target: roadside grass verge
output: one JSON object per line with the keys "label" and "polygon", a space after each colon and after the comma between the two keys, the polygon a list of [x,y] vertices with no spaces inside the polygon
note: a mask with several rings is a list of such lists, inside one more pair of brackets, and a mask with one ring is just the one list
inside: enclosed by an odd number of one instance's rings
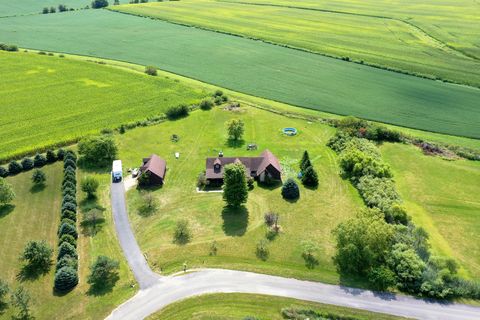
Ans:
{"label": "roadside grass verge", "polygon": [[199,320],[233,320],[244,319],[249,316],[256,319],[283,320],[281,309],[286,308],[310,309],[318,312],[327,312],[341,316],[348,316],[366,320],[371,319],[383,320],[406,319],[406,318],[342,307],[325,304],[309,302],[293,299],[255,294],[244,294],[231,293],[227,294],[214,294],[204,295],[187,299],[168,306],[162,310],[147,319],[176,320],[192,319]]}

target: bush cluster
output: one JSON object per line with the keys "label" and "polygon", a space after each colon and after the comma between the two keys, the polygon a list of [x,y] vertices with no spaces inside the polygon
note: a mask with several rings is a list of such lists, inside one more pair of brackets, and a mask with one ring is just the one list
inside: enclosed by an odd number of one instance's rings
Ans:
{"label": "bush cluster", "polygon": [[377,147],[365,138],[361,138],[356,134],[350,134],[349,129],[358,134],[357,128],[365,128],[364,124],[359,121],[346,118],[350,123],[339,123],[340,130],[327,144],[339,154],[341,170],[352,182],[369,208],[356,217],[341,223],[334,231],[337,242],[337,251],[334,259],[341,272],[366,276],[375,288],[381,290],[396,287],[401,290],[429,297],[441,298],[464,297],[477,298],[480,294],[480,287],[478,283],[462,279],[458,276],[456,263],[451,259],[430,255],[428,236],[424,229],[416,227],[411,221],[396,190],[391,170],[383,161]]}
{"label": "bush cluster", "polygon": [[5,51],[14,52],[18,51],[18,47],[16,45],[12,45],[0,43],[0,50]]}
{"label": "bush cluster", "polygon": [[166,115],[168,119],[173,120],[173,119],[177,119],[188,116],[190,109],[187,105],[183,105],[182,103],[182,105],[171,107],[166,111]]}
{"label": "bush cluster", "polygon": [[58,231],[59,244],[54,285],[55,289],[60,292],[65,292],[74,288],[78,283],[78,255],[76,250],[77,246],[78,231],[76,225],[77,216],[76,187],[76,182],[77,157],[74,151],[62,151],[59,155],[57,152],[57,158],[63,159],[64,167],[64,176],[62,186],[62,200],[60,225]]}
{"label": "bush cluster", "polygon": [[28,157],[24,157],[21,161],[12,160],[7,166],[7,168],[3,167],[0,167],[0,177],[12,176],[24,171],[28,171],[34,168],[40,168],[48,163],[52,163],[60,159],[61,155],[66,152],[62,149],[58,149],[57,155],[53,150],[47,150],[46,155],[38,153],[32,158]]}
{"label": "bush cluster", "polygon": [[346,117],[336,122],[336,126],[342,131],[353,137],[364,138],[375,141],[382,141],[397,142],[401,141],[403,137],[400,132],[390,129],[384,126],[379,125],[365,120],[354,117]]}

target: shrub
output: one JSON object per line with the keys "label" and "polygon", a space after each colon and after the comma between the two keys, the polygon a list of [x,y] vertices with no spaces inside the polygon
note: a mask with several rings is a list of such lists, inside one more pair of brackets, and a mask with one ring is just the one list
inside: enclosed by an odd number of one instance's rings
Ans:
{"label": "shrub", "polygon": [[53,249],[44,241],[29,241],[25,247],[21,257],[22,260],[27,261],[30,266],[44,270],[48,270],[50,266],[51,262],[51,258],[53,253]]}
{"label": "shrub", "polygon": [[91,4],[91,6],[94,10],[95,9],[106,7],[109,5],[107,0],[93,0]]}
{"label": "shrub", "polygon": [[279,225],[278,224],[279,216],[278,214],[273,212],[269,212],[264,215],[265,224],[270,227]]}
{"label": "shrub", "polygon": [[50,13],[56,13],[56,8],[52,6],[51,8],[50,6]]}
{"label": "shrub", "polygon": [[209,183],[209,181],[207,180],[205,172],[201,172],[198,176],[197,181],[197,187],[201,188],[207,186]]}
{"label": "shrub", "polygon": [[362,176],[356,186],[365,202],[367,206],[379,208],[383,212],[387,212],[391,208],[393,204],[400,202],[400,198],[396,190],[394,182],[389,178],[380,178],[369,176]]}
{"label": "shrub", "polygon": [[283,198],[288,199],[297,199],[299,196],[299,188],[297,184],[293,179],[290,178],[283,184],[281,193],[282,193]]}
{"label": "shrub", "polygon": [[95,177],[91,176],[88,176],[83,179],[81,183],[81,188],[83,192],[87,193],[87,197],[90,198],[96,197],[95,196],[96,192],[99,186],[99,182],[98,181]]}
{"label": "shrub", "polygon": [[63,184],[67,183],[65,182],[70,182],[76,184],[76,169],[70,167],[70,166],[65,169],[63,180]]}
{"label": "shrub", "polygon": [[34,165],[33,160],[30,158],[24,158],[23,160],[22,158],[21,165],[23,170],[26,171],[33,169]]}
{"label": "shrub", "polygon": [[67,158],[65,158],[64,163],[64,169],[68,169],[66,168],[70,167],[74,169],[76,169],[76,162],[74,160]]}
{"label": "shrub", "polygon": [[5,168],[0,166],[0,178],[4,178],[8,176],[9,174],[7,169]]}
{"label": "shrub", "polygon": [[[72,182],[68,180],[67,180],[62,184],[62,188],[64,191],[68,189],[75,190],[76,190],[76,185]],[[74,193],[73,195],[75,195]]]}
{"label": "shrub", "polygon": [[69,219],[73,221],[75,221],[77,220],[76,213],[72,211],[68,210],[64,210],[66,211],[63,211],[61,215],[61,219],[65,219],[63,218]]}
{"label": "shrub", "polygon": [[60,224],[69,224],[73,226],[76,226],[76,224],[74,220],[67,218],[62,218]]}
{"label": "shrub", "polygon": [[7,301],[7,295],[10,291],[8,284],[4,281],[0,279],[0,310],[4,309],[6,306],[8,302]]}
{"label": "shrub", "polygon": [[63,212],[67,210],[75,212],[77,211],[77,207],[75,203],[71,202],[66,202],[62,204],[61,212],[62,211]]}
{"label": "shrub", "polygon": [[155,67],[151,66],[147,66],[145,69],[145,73],[148,75],[153,76],[157,76],[157,69]]}
{"label": "shrub", "polygon": [[256,256],[260,259],[266,261],[269,255],[268,242],[264,239],[262,239],[257,243],[256,248]]}
{"label": "shrub", "polygon": [[36,169],[33,171],[32,178],[31,177],[32,181],[35,185],[41,185],[45,183],[46,179],[46,175],[42,170]]}
{"label": "shrub", "polygon": [[37,153],[34,158],[34,166],[37,167],[43,167],[47,162],[47,160],[45,156],[41,154]]}
{"label": "shrub", "polygon": [[0,43],[0,50],[12,52],[14,52],[18,51],[18,47],[15,45],[11,45]]}
{"label": "shrub", "polygon": [[368,280],[376,290],[380,290],[382,291],[386,290],[391,287],[395,286],[396,282],[396,277],[394,272],[384,265],[372,268],[368,274]]}
{"label": "shrub", "polygon": [[118,278],[119,262],[106,256],[98,256],[96,261],[90,267],[90,274],[88,278],[87,282],[93,286],[102,286],[107,285],[113,282]]}
{"label": "shrub", "polygon": [[9,203],[14,200],[15,196],[16,196],[11,185],[9,184],[5,178],[0,178],[0,206],[5,205]]}
{"label": "shrub", "polygon": [[74,161],[75,163],[77,160],[77,156],[74,151],[70,150],[67,150],[65,153],[65,159],[70,159]]}
{"label": "shrub", "polygon": [[53,150],[49,149],[48,151],[47,149],[46,155],[46,159],[47,163],[52,163],[56,161],[57,160],[57,156],[55,154]]}
{"label": "shrub", "polygon": [[63,188],[62,195],[63,196],[64,196],[68,195],[72,197],[76,197],[76,190],[69,187],[65,188]]}
{"label": "shrub", "polygon": [[78,269],[78,260],[73,257],[69,256],[70,255],[66,255],[59,259],[56,265],[56,270],[60,270],[61,268],[68,267],[73,269],[76,270]]}
{"label": "shrub", "polygon": [[248,188],[246,178],[245,168],[243,164],[239,163],[234,163],[225,166],[224,173],[223,198],[228,206],[237,207],[246,202],[248,198]]}
{"label": "shrub", "polygon": [[223,91],[218,89],[214,92],[213,96],[215,97],[219,97],[223,95]]}
{"label": "shrub", "polygon": [[49,8],[48,7],[44,7],[42,11],[42,14],[48,14],[49,12]]}
{"label": "shrub", "polygon": [[21,165],[16,161],[11,161],[8,166],[8,171],[10,175],[14,175],[20,173],[23,169]]}
{"label": "shrub", "polygon": [[214,99],[215,106],[216,105],[221,105],[223,102],[223,100],[221,96],[216,96]]}
{"label": "shrub", "polygon": [[[66,242],[70,244],[75,247],[77,246],[77,242],[75,238],[72,235],[68,234],[64,234],[60,237],[59,242],[59,244]],[[62,219],[62,221],[65,220],[70,220],[68,219]],[[75,223],[72,220],[73,224]]]}
{"label": "shrub", "polygon": [[58,253],[57,260],[60,260],[63,256],[68,255],[77,259],[78,259],[78,256],[76,250],[74,246],[67,242],[64,242],[60,244],[58,248]]}
{"label": "shrub", "polygon": [[153,214],[157,211],[158,207],[158,203],[156,199],[152,194],[151,192],[145,192],[142,196],[142,201],[138,209],[140,215],[143,216],[149,216]]}
{"label": "shrub", "polygon": [[66,152],[64,149],[60,148],[61,149],[58,149],[56,156],[57,159],[59,160],[63,160],[65,156]]}
{"label": "shrub", "polygon": [[180,244],[185,244],[189,242],[192,236],[191,233],[189,226],[189,222],[186,220],[182,219],[182,220],[177,221],[176,227],[174,233],[174,242]]}
{"label": "shrub", "polygon": [[171,107],[166,111],[166,115],[168,119],[172,120],[177,119],[188,116],[189,112],[189,110],[188,106],[184,105],[178,105],[180,106]]}
{"label": "shrub", "polygon": [[104,136],[91,137],[81,140],[78,145],[78,151],[81,156],[81,159],[87,164],[92,166],[101,167],[111,165],[112,161],[116,158],[118,150],[116,144],[114,140],[111,136]]}
{"label": "shrub", "polygon": [[211,99],[205,99],[201,101],[199,105],[200,109],[204,110],[208,110],[212,109],[213,105],[214,105]]}
{"label": "shrub", "polygon": [[60,4],[59,3],[58,8],[59,12],[63,12],[68,11],[68,9],[66,5]]}
{"label": "shrub", "polygon": [[360,177],[369,175],[373,177],[379,177],[377,178],[387,177],[387,178],[392,176],[392,174],[389,166],[382,161],[375,158],[357,149],[350,148],[341,153],[340,160],[340,165],[345,175],[352,179],[355,183]]}
{"label": "shrub", "polygon": [[23,286],[20,286],[12,293],[11,298],[11,304],[18,309],[18,310],[17,314],[13,317],[11,318],[18,319],[30,319],[32,318],[30,314],[30,302],[31,298],[28,292],[28,291],[25,290]]}
{"label": "shrub", "polygon": [[222,102],[228,102],[229,99],[227,95],[222,95],[221,98]]}
{"label": "shrub", "polygon": [[58,235],[60,237],[65,234],[69,234],[70,235],[76,239],[78,238],[78,234],[75,226],[70,224],[64,223],[66,224],[61,224],[59,228]]}
{"label": "shrub", "polygon": [[57,291],[64,292],[68,291],[74,288],[78,283],[78,275],[76,270],[70,267],[66,266],[64,267],[59,269],[55,275],[54,284],[54,286]]}
{"label": "shrub", "polygon": [[387,262],[391,270],[396,274],[397,284],[401,289],[411,292],[418,292],[421,285],[423,271],[425,270],[425,264],[413,249],[408,247],[405,243],[398,243],[394,245]]}
{"label": "shrub", "polygon": [[318,176],[316,172],[312,166],[310,166],[306,168],[302,176],[302,182],[305,186],[314,187],[318,186]]}

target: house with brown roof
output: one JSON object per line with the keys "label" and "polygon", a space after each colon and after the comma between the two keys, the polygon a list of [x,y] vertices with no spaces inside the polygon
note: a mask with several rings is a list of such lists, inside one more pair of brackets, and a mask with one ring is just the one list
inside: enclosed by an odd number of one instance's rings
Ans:
{"label": "house with brown roof", "polygon": [[143,164],[140,168],[140,175],[145,173],[149,175],[150,184],[155,185],[163,185],[165,177],[166,171],[166,161],[155,154],[153,154],[149,157],[143,159]]}
{"label": "house with brown roof", "polygon": [[205,175],[207,180],[212,184],[223,184],[224,167],[229,164],[236,163],[240,163],[244,165],[246,170],[247,176],[251,177],[261,182],[265,182],[269,178],[273,180],[281,180],[281,167],[277,158],[267,149],[261,153],[261,155],[257,157],[226,157],[206,158],[206,170]]}

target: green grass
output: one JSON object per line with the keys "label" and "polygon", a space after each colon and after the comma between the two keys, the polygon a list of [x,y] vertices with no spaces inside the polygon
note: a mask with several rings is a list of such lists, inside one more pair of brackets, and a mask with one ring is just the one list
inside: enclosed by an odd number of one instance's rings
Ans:
{"label": "green grass", "polygon": [[4,0],[0,0],[0,17],[12,16],[30,14],[37,14],[41,13],[44,7],[55,7],[57,11],[56,15],[61,13],[58,11],[58,4],[65,4],[68,8],[79,9],[91,4],[91,1],[87,0],[24,0],[14,1]]}
{"label": "green grass", "polygon": [[[153,192],[159,203],[158,212],[150,217],[139,216],[140,192],[132,189],[127,195],[131,223],[142,250],[155,270],[169,273],[181,270],[183,263],[187,262],[189,268],[211,266],[255,271],[338,283],[339,277],[331,259],[334,253],[334,243],[331,231],[339,222],[354,215],[362,203],[353,187],[339,178],[336,155],[324,145],[334,132],[333,128],[315,123],[310,124],[304,120],[296,120],[252,108],[243,107],[241,113],[227,111],[217,108],[209,112],[197,111],[185,119],[164,123],[158,126],[136,129],[118,137],[120,155],[125,167],[139,167],[142,158],[155,153],[167,160],[166,186]],[[246,209],[235,212],[226,209],[220,193],[196,193],[195,187],[198,174],[205,169],[205,157],[216,155],[221,149],[226,156],[241,155],[256,155],[266,148],[270,149],[279,159],[284,166],[285,171],[298,172],[297,164],[304,150],[308,148],[320,178],[320,187],[316,190],[301,188],[301,196],[298,202],[292,203],[283,200],[280,193],[280,187],[268,188],[257,186],[250,192]],[[268,210],[280,213],[281,234],[269,244],[270,256],[267,261],[260,261],[255,254],[256,243],[265,237],[266,229],[262,218]],[[245,122],[246,128],[245,143],[255,142],[259,146],[259,151],[246,151],[245,145],[237,148],[229,147],[226,142],[224,122],[232,118],[242,118]],[[192,242],[184,246],[173,244],[173,232],[176,221],[182,218],[189,219],[193,232]],[[319,266],[309,270],[301,256],[301,241],[311,239],[319,245]],[[282,136],[281,129],[288,126],[295,126],[301,133],[295,137]],[[212,240],[218,241],[218,256],[209,256]],[[169,141],[172,134],[180,135],[180,141],[176,143]],[[180,151],[180,159],[176,161],[173,154]]]}
{"label": "green grass", "polygon": [[397,144],[384,144],[381,149],[384,159],[392,166],[399,191],[410,214],[417,225],[425,228],[430,235],[430,239],[434,252],[453,257],[459,262],[468,276],[475,279],[480,278],[480,243],[477,238],[480,231],[480,204],[479,200],[480,188],[480,163],[462,160],[456,161],[449,161],[436,157],[424,156],[419,149],[413,146]]}
{"label": "green grass", "polygon": [[121,124],[138,120],[143,120],[149,116],[162,114],[168,107],[178,105],[182,103],[191,104],[199,101],[201,97],[207,95],[201,88],[189,86],[166,77],[151,77],[88,62],[76,61],[66,58],[43,56],[33,53],[0,53],[2,64],[2,83],[0,87],[0,107],[3,111],[0,115],[0,135],[10,138],[0,140],[0,160],[52,145],[76,140],[83,136],[98,132],[104,128],[115,128]]}
{"label": "green grass", "polygon": [[[186,1],[137,4],[110,7],[113,10],[160,19],[259,39],[338,57],[344,57],[374,65],[401,70],[434,78],[438,77],[459,83],[480,87],[480,61],[454,50],[408,23],[395,19],[361,15],[338,13],[273,6],[254,6],[241,3],[223,2],[207,0],[188,0]],[[476,24],[480,29],[480,19]],[[432,11],[437,7],[433,6]]]}
{"label": "green grass", "polygon": [[0,37],[6,42],[16,42],[19,46],[105,57],[148,65],[155,65],[165,70],[226,88],[295,105],[338,114],[354,115],[373,120],[430,131],[473,137],[480,137],[477,124],[480,117],[477,106],[480,96],[480,90],[427,80],[324,57],[314,54],[246,39],[103,10],[84,10],[55,15],[37,15],[0,19]]}
{"label": "green grass", "polygon": [[426,33],[446,44],[471,56],[480,59],[480,39],[474,31],[480,29],[480,17],[476,13],[478,9],[478,2],[467,0],[382,0],[341,0],[337,1],[319,0],[301,0],[297,1],[289,0],[222,0],[226,1],[281,5],[340,12],[361,15],[387,17],[403,21],[421,29]]}
{"label": "green grass", "polygon": [[[53,293],[54,264],[48,274],[40,276],[36,279],[18,280],[17,276],[21,269],[22,264],[18,258],[28,240],[45,240],[56,250],[58,238],[56,234],[60,218],[61,193],[60,187],[63,176],[62,163],[45,166],[44,170],[47,176],[46,189],[32,190],[31,172],[23,173],[7,179],[13,186],[16,193],[16,199],[13,204],[15,208],[7,210],[3,209],[0,214],[0,246],[1,250],[0,269],[0,278],[7,281],[14,288],[21,284],[28,290],[32,298],[32,314],[37,319],[98,319],[106,316],[118,305],[133,295],[137,289],[131,286],[135,282],[123,257],[116,239],[111,218],[110,208],[107,206],[104,214],[105,220],[95,237],[90,237],[83,234],[83,229],[79,228],[80,235],[78,247],[79,255],[79,271],[80,283],[73,291],[65,295],[58,295]],[[96,295],[88,293],[90,287],[86,282],[89,271],[87,267],[101,254],[107,255],[120,261],[120,279],[116,284],[112,291]],[[100,202],[109,204],[109,189],[104,187],[99,192]],[[8,308],[0,318],[7,318],[14,313],[14,308]],[[82,177],[85,173],[79,171],[78,178]],[[78,201],[82,200],[84,196],[79,194]],[[82,216],[79,212],[78,220],[82,221]],[[85,203],[81,202],[83,208]]]}
{"label": "green grass", "polygon": [[391,319],[406,319],[406,318],[365,311],[349,308],[317,303],[309,302],[293,299],[251,294],[234,294],[210,294],[192,298],[172,304],[168,306],[159,312],[149,317],[149,319],[174,320],[182,320],[186,319],[197,320],[239,320],[249,316],[253,316],[260,319],[279,320],[284,319],[281,314],[282,308],[290,308],[310,309],[320,312],[329,312],[338,315],[354,317],[365,320],[370,319],[384,320]]}

